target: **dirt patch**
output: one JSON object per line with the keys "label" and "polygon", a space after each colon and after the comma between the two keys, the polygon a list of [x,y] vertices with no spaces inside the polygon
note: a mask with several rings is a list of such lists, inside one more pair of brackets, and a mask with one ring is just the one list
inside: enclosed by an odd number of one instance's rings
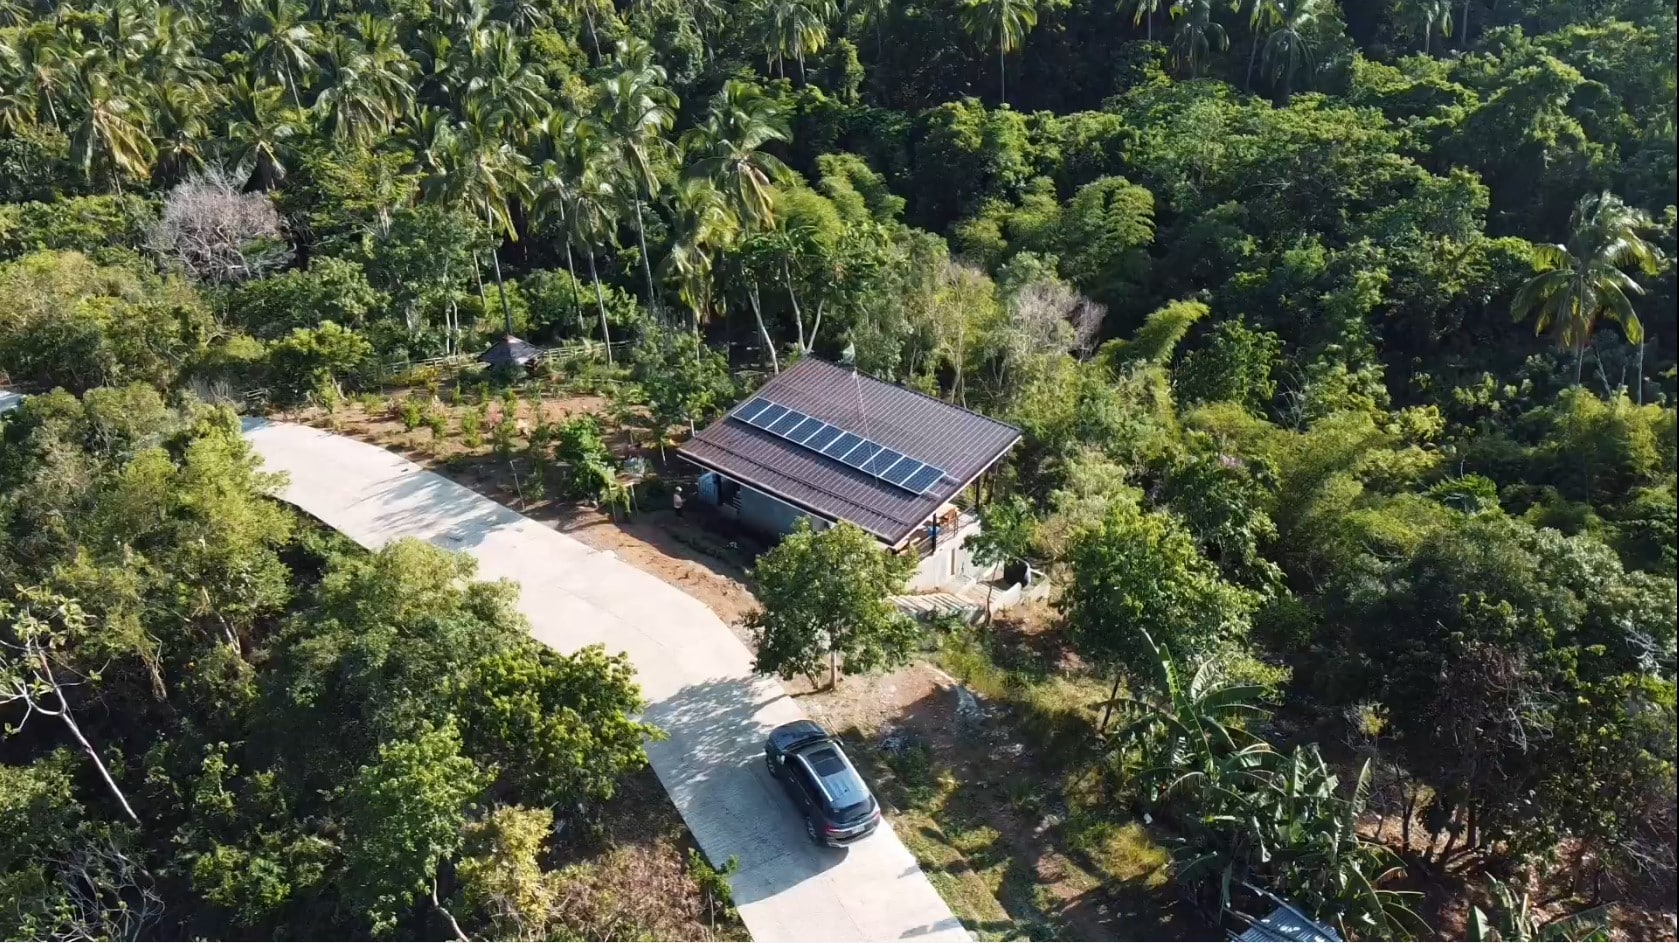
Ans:
{"label": "dirt patch", "polygon": [[936,665],[922,660],[885,675],[844,678],[837,691],[812,691],[803,679],[788,684],[810,716],[842,735],[892,811],[894,827],[957,914],[983,938],[1100,940],[1196,938],[1199,929],[1176,919],[1160,892],[1168,878],[1165,854],[1141,828],[1117,837],[1116,857],[1120,874],[1103,874],[1074,843],[1088,828],[1073,822],[1061,798],[1057,772],[1045,766],[1009,711],[960,689],[954,678]]}

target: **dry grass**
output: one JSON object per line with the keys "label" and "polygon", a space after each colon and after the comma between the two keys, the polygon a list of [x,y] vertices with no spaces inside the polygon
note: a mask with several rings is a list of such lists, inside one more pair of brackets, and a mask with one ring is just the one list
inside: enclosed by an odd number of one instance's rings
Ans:
{"label": "dry grass", "polygon": [[562,921],[577,939],[600,940],[652,939],[705,941],[750,939],[726,900],[721,900],[710,890],[702,858],[696,870],[691,835],[650,769],[628,779],[619,795],[608,804],[597,835],[577,854],[560,863],[564,873]]}

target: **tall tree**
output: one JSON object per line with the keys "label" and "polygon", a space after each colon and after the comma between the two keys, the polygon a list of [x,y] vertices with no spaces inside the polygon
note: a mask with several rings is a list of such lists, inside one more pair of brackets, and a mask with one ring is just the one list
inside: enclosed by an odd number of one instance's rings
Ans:
{"label": "tall tree", "polygon": [[1036,25],[1038,13],[1035,0],[963,0],[963,21],[967,32],[983,46],[996,45],[998,52],[1000,87],[1000,101],[1006,103],[1006,54],[1016,50],[1022,45],[1027,34]]}
{"label": "tall tree", "polygon": [[1535,245],[1535,260],[1548,268],[1526,281],[1513,298],[1511,310],[1514,320],[1535,319],[1535,334],[1553,330],[1559,347],[1575,350],[1575,383],[1579,382],[1583,353],[1600,317],[1619,323],[1629,343],[1640,346],[1640,396],[1642,385],[1643,328],[1628,295],[1643,295],[1644,289],[1622,269],[1633,266],[1648,276],[1659,272],[1662,252],[1641,235],[1653,225],[1649,217],[1608,191],[1583,194],[1570,215],[1568,243]]}
{"label": "tall tree", "polygon": [[[421,181],[422,192],[432,197],[464,206],[480,216],[492,232],[517,242],[518,233],[514,220],[514,206],[529,197],[528,158],[509,141],[503,138],[493,120],[472,112],[460,128],[444,128],[435,164]],[[513,334],[512,315],[500,267],[498,250],[492,246],[490,253],[504,320],[505,334]]]}
{"label": "tall tree", "polygon": [[655,194],[660,184],[657,172],[659,161],[672,147],[664,135],[674,125],[677,97],[664,85],[666,74],[664,68],[650,62],[650,50],[644,41],[620,42],[615,61],[616,72],[596,91],[599,120],[616,155],[616,162],[627,189],[636,223],[637,237],[649,304],[656,314],[661,312],[647,247],[643,203]]}
{"label": "tall tree", "polygon": [[826,662],[830,688],[836,684],[841,666],[848,674],[900,663],[910,652],[917,634],[913,623],[891,603],[889,597],[900,592],[914,565],[911,559],[886,552],[874,538],[846,521],[817,533],[802,517],[795,530],[759,559],[752,572],[762,608],[748,617],[747,623],[757,642],[757,670],[780,673],[787,678],[800,673],[812,679]]}
{"label": "tall tree", "polygon": [[284,105],[284,87],[255,81],[244,75],[235,75],[230,84],[225,143],[239,173],[246,177],[248,187],[261,190],[273,189],[287,174],[286,157],[290,141],[302,133],[298,114]]}
{"label": "tall tree", "polygon": [[108,182],[121,194],[123,177],[142,178],[148,174],[155,149],[150,134],[150,117],[143,104],[133,93],[132,81],[98,66],[86,69],[68,88],[68,103],[75,116],[70,125],[71,158],[88,179]]}
{"label": "tall tree", "polygon": [[1145,25],[1145,39],[1152,42],[1152,26],[1154,17],[1165,4],[1165,0],[1124,0],[1123,6],[1129,6],[1133,12],[1133,25]]}
{"label": "tall tree", "polygon": [[1437,32],[1445,39],[1452,36],[1452,7],[1451,0],[1410,0],[1407,6],[1421,29],[1423,41],[1423,55],[1429,54],[1432,36]]}
{"label": "tall tree", "polygon": [[242,0],[241,9],[240,34],[245,43],[248,68],[259,78],[279,79],[290,94],[294,107],[303,108],[299,77],[306,79],[315,67],[315,56],[321,44],[316,23],[306,18],[306,9],[296,0]]}
{"label": "tall tree", "polygon": [[1212,0],[1174,0],[1170,10],[1171,18],[1179,21],[1174,32],[1171,51],[1175,61],[1193,78],[1201,74],[1210,59],[1212,50],[1224,51],[1229,48],[1229,38],[1223,26],[1212,19]]}
{"label": "tall tree", "polygon": [[[1292,93],[1293,84],[1297,74],[1302,68],[1312,66],[1313,44],[1311,33],[1324,8],[1324,0],[1279,0],[1273,5],[1276,12],[1275,26],[1267,35],[1260,55],[1261,65],[1269,72],[1272,82],[1281,87],[1282,98],[1286,102]],[[1261,5],[1272,0],[1254,0]]]}

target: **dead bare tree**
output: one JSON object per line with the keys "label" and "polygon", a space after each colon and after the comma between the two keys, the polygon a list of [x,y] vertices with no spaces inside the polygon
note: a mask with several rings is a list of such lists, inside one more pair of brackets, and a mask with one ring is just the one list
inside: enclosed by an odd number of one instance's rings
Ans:
{"label": "dead bare tree", "polygon": [[1010,322],[1014,344],[1028,351],[1052,348],[1076,353],[1082,360],[1093,350],[1107,312],[1105,307],[1084,296],[1069,285],[1058,280],[1042,280],[1025,285],[1016,294],[1010,309]]}
{"label": "dead bare tree", "polygon": [[148,233],[148,244],[159,257],[180,267],[197,280],[219,283],[231,283],[253,278],[288,264],[292,254],[272,200],[266,194],[242,192],[237,180],[225,171],[214,169],[197,174],[177,185],[167,196],[160,217]]}
{"label": "dead bare tree", "polygon": [[72,637],[86,631],[88,616],[74,600],[36,590],[24,590],[24,607],[0,603],[0,707],[21,702],[24,712],[21,720],[5,728],[7,733],[19,732],[36,715],[58,719],[82,750],[128,819],[138,825],[140,820],[98,752],[88,740],[74,716],[66,690],[80,684],[79,675],[61,660],[62,649]]}
{"label": "dead bare tree", "polygon": [[68,907],[60,916],[55,938],[62,940],[139,940],[162,918],[166,908],[150,873],[126,854],[114,838],[104,836],[83,841],[63,858],[49,859]]}

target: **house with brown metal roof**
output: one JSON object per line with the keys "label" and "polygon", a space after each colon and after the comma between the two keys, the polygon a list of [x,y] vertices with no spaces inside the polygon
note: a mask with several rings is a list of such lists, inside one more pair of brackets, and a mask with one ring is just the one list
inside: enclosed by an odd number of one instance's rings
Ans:
{"label": "house with brown metal roof", "polygon": [[[703,469],[698,497],[748,527],[774,536],[789,531],[801,517],[821,528],[845,520],[867,531],[892,550],[934,559],[916,579],[927,586],[962,577],[972,568],[960,546],[978,525],[971,511],[984,490],[985,477],[1021,438],[1017,428],[923,394],[814,357],[806,357],[765,384],[759,391],[683,444],[677,454]],[[968,494],[966,511],[957,497]]]}

